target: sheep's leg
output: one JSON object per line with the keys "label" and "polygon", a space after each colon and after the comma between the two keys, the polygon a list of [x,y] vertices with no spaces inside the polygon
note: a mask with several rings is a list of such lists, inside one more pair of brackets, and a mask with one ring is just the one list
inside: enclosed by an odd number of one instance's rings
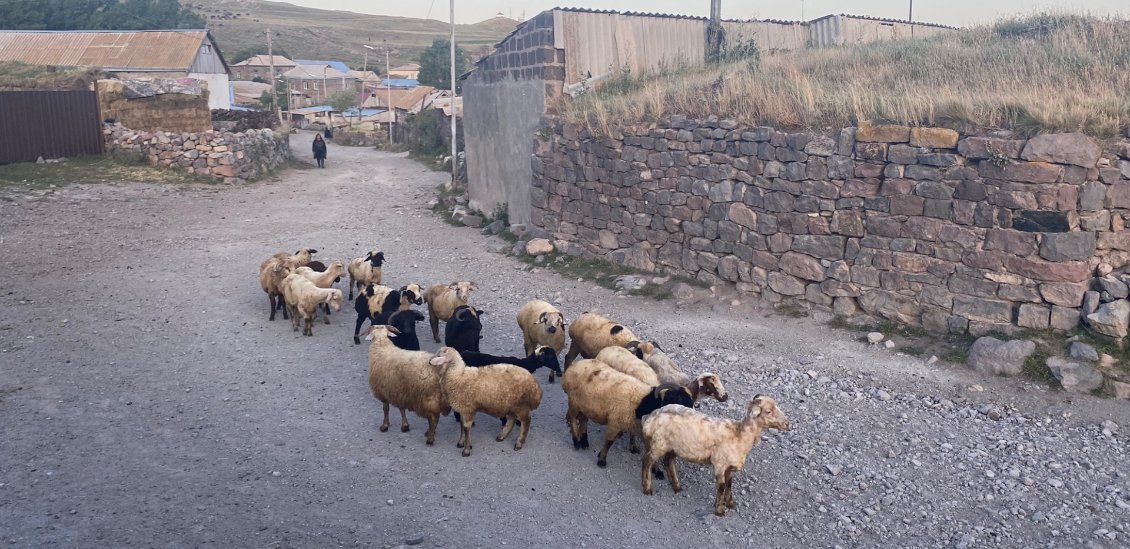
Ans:
{"label": "sheep's leg", "polygon": [[[309,315],[303,314],[305,318],[305,322],[304,335],[308,336],[312,336],[312,327],[314,322],[314,318],[315,314],[313,313]],[[315,311],[316,314],[316,308]]]}
{"label": "sheep's leg", "polygon": [[463,418],[461,422],[461,438],[463,442],[462,449],[463,447],[462,456],[465,457],[470,456],[472,452],[472,446],[470,436],[471,429],[473,425],[474,412],[469,414],[463,414]]}
{"label": "sheep's leg", "polygon": [[388,402],[382,401],[383,415],[383,420],[381,425],[379,429],[382,432],[387,432],[389,428],[390,424],[389,419],[389,410],[390,406]]}
{"label": "sheep's leg", "polygon": [[522,449],[526,441],[531,423],[531,417],[528,411],[524,413],[519,417],[514,419],[520,422],[521,426],[518,439],[515,444],[514,449],[518,450]]}
{"label": "sheep's leg", "polygon": [[441,341],[438,335],[439,319],[431,309],[429,305],[429,322],[433,336],[434,342],[440,343]]}
{"label": "sheep's leg", "polygon": [[330,314],[331,314],[329,305],[327,304],[323,304],[322,306],[324,309],[324,323],[328,325],[329,323],[330,325]]}
{"label": "sheep's leg", "polygon": [[270,304],[270,312],[269,321],[275,320],[277,306],[276,299],[275,295],[271,293],[267,293]]}
{"label": "sheep's leg", "polygon": [[290,319],[292,323],[292,331],[299,331],[299,318],[296,307],[292,308],[291,304],[287,304],[284,310],[284,320],[288,310],[290,313]]}
{"label": "sheep's leg", "polygon": [[426,432],[426,445],[430,446],[434,445],[436,432],[439,420],[439,416],[435,414],[428,416],[428,428]]}
{"label": "sheep's leg", "polygon": [[277,298],[279,301],[282,309],[283,319],[286,320],[288,319],[288,308],[285,304],[282,294],[277,294]]}
{"label": "sheep's leg", "polygon": [[606,467],[607,463],[607,455],[610,448],[622,433],[610,425],[606,428],[604,445],[598,454],[598,458],[597,465],[600,467]]}
{"label": "sheep's leg", "polygon": [[513,414],[504,415],[504,422],[501,430],[496,440],[500,442],[506,439],[512,431],[517,418]]}
{"label": "sheep's leg", "polygon": [[353,301],[354,295],[354,286],[356,285],[356,281],[354,280],[352,276],[350,276],[349,291],[348,299]]}
{"label": "sheep's leg", "polygon": [[727,469],[725,476],[725,505],[729,508],[733,509],[737,507],[736,503],[733,496],[733,491],[732,487],[733,477],[736,472],[735,468],[731,467]]}
{"label": "sheep's leg", "polygon": [[359,313],[355,325],[355,329],[353,338],[355,344],[360,344],[359,333],[361,327],[365,321],[369,316]]}
{"label": "sheep's leg", "polygon": [[402,418],[401,431],[404,432],[409,432],[410,428],[407,418],[406,413],[406,408],[399,408],[400,413]]}
{"label": "sheep's leg", "polygon": [[563,370],[566,370],[571,364],[580,352],[579,346],[574,340],[570,345],[569,349],[565,357],[565,360],[563,366]]}
{"label": "sheep's leg", "polygon": [[566,417],[567,424],[573,439],[574,450],[578,450],[588,448],[587,427],[587,418],[582,414],[569,406]]}
{"label": "sheep's leg", "polygon": [[715,475],[716,489],[716,496],[714,505],[715,509],[715,514],[719,516],[724,516],[726,511],[726,507],[724,503],[725,499],[725,473],[720,474],[716,473]]}
{"label": "sheep's leg", "polygon": [[651,474],[651,470],[655,462],[655,461],[650,451],[645,453],[642,459],[641,470],[641,480],[642,490],[645,495],[652,495],[653,493]]}
{"label": "sheep's leg", "polygon": [[640,454],[640,449],[637,443],[636,437],[634,431],[629,431],[628,435],[629,445],[629,452],[633,454]]}
{"label": "sheep's leg", "polygon": [[675,454],[670,452],[664,456],[664,466],[668,479],[673,490],[676,493],[680,492],[682,489],[675,465]]}

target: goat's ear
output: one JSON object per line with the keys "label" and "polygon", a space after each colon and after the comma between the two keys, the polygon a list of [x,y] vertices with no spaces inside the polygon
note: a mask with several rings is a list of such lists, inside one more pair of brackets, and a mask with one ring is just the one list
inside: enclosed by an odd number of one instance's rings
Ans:
{"label": "goat's ear", "polygon": [[615,335],[623,331],[624,327],[618,324],[611,327],[610,332],[611,335]]}

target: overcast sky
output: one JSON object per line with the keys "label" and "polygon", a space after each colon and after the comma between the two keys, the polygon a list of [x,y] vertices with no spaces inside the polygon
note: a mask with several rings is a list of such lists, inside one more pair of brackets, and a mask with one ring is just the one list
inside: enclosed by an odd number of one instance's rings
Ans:
{"label": "overcast sky", "polygon": [[[1130,4],[1125,0],[915,0],[914,5],[914,19],[958,26],[991,21],[1001,16],[1046,9],[1065,10],[1095,14],[1130,13]],[[491,17],[498,13],[518,19],[530,17],[543,10],[559,6],[685,14],[706,16],[709,11],[710,0],[456,0],[456,18],[459,23],[472,23]],[[737,19],[811,19],[832,13],[846,13],[878,17],[906,19],[910,0],[773,0],[723,0],[723,17]],[[293,4],[326,9],[337,9],[365,13],[448,20],[449,0],[288,0]]]}

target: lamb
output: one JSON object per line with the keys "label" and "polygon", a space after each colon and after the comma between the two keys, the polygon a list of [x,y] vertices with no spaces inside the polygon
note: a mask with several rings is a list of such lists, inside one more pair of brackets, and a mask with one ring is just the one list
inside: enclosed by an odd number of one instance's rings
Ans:
{"label": "lamb", "polygon": [[303,335],[312,336],[312,326],[318,305],[327,304],[335,310],[340,310],[343,300],[342,291],[335,289],[320,288],[300,273],[292,273],[285,278],[281,287],[286,306],[289,311],[294,331],[298,330],[300,317],[306,320]]}
{"label": "lamb", "polygon": [[416,351],[420,350],[420,346],[416,331],[416,323],[425,319],[424,315],[417,311],[413,310],[403,310],[393,313],[388,320],[388,325],[396,329],[398,333],[393,339],[393,343],[398,347],[402,349]]}
{"label": "lamb", "polygon": [[[320,288],[331,288],[333,284],[339,280],[344,272],[344,267],[341,261],[333,261],[328,268],[318,262],[311,262],[308,266],[296,268],[293,272],[303,276],[308,279]],[[325,312],[324,320],[326,324],[329,324],[330,307],[324,304],[323,308]],[[314,263],[319,263],[321,270],[316,269]]]}
{"label": "lamb", "polygon": [[[531,300],[521,307],[517,315],[517,322],[523,334],[524,344],[524,351],[529,355],[538,345],[544,345],[553,349],[559,355],[564,348],[566,332],[564,316],[560,311],[547,302],[540,300]],[[555,371],[550,371],[548,382],[553,383],[555,379]]]}
{"label": "lamb", "polygon": [[484,312],[467,305],[461,305],[456,308],[451,317],[445,324],[445,330],[444,344],[455,349],[460,352],[468,351],[479,352],[482,327],[480,316]]}
{"label": "lamb", "polygon": [[720,402],[728,401],[728,395],[720,379],[716,374],[708,372],[700,375],[692,380],[688,375],[682,372],[671,357],[663,352],[655,342],[634,342],[628,346],[629,351],[634,349],[637,357],[645,361],[657,374],[661,382],[677,384],[686,387],[690,390],[696,404],[700,401],[703,396],[709,396]]}
{"label": "lamb", "polygon": [[623,347],[638,339],[629,329],[603,316],[592,313],[583,313],[574,323],[570,325],[568,330],[571,341],[569,349],[565,359],[565,369],[567,370],[574,359],[579,355],[583,358],[590,359],[595,358],[596,354],[606,347]]}
{"label": "lamb", "polygon": [[716,486],[715,515],[723,516],[728,508],[736,508],[732,490],[733,474],[742,469],[752,447],[759,443],[763,429],[770,428],[786,431],[790,429],[789,421],[772,398],[757,394],[748,406],[746,417],[741,421],[728,420],[709,417],[693,409],[666,405],[642,420],[642,429],[647,447],[641,466],[642,489],[645,495],[652,495],[651,470],[656,462],[662,460],[673,490],[677,493],[681,488],[674,462],[676,457],[693,462],[713,465]]}
{"label": "lamb", "polygon": [[354,288],[359,290],[364,287],[370,284],[381,284],[383,276],[382,271],[382,266],[385,259],[383,252],[375,252],[369,251],[365,257],[355,258],[350,261],[348,267],[348,273],[350,277],[350,286],[348,298],[353,299]]}
{"label": "lamb", "polygon": [[390,316],[402,308],[403,304],[401,292],[388,287],[369,283],[364,292],[360,292],[354,302],[354,307],[357,315],[353,340],[355,344],[360,344],[359,333],[362,326],[366,320],[370,321],[371,325],[386,324]]}
{"label": "lamb", "polygon": [[428,420],[425,444],[433,445],[440,416],[449,414],[451,409],[444,398],[440,385],[440,371],[429,363],[434,355],[428,352],[402,350],[395,346],[390,337],[395,338],[397,334],[385,325],[372,325],[366,332],[366,338],[372,341],[369,350],[369,385],[372,393],[383,405],[383,421],[379,430],[385,433],[389,427],[389,406],[396,406],[400,411],[402,420],[401,431],[406,433],[410,430],[406,415],[407,409]]}
{"label": "lamb", "polygon": [[513,448],[518,451],[524,446],[531,423],[531,411],[539,407],[542,397],[542,389],[532,374],[523,368],[507,364],[499,364],[468,369],[459,353],[453,348],[443,347],[430,364],[442,368],[440,376],[442,393],[452,410],[460,414],[461,433],[457,447],[463,448],[462,454],[465,458],[473,453],[470,434],[475,414],[480,411],[507,420],[496,440],[501,442],[507,438],[517,421],[521,423],[521,430]]}
{"label": "lamb", "polygon": [[[597,466],[604,468],[607,464],[607,455],[611,446],[623,432],[639,432],[640,419],[655,410],[669,404],[693,405],[689,391],[683,387],[667,384],[649,386],[643,382],[595,360],[581,360],[566,368],[562,380],[562,386],[568,397],[568,407],[566,418],[573,440],[574,449],[588,448],[587,423],[590,419],[597,423],[606,425],[604,445],[598,454]],[[639,450],[634,444],[634,438],[630,438],[629,451],[637,454]]]}
{"label": "lamb", "polygon": [[[296,268],[307,265],[311,259],[311,255],[318,252],[315,249],[303,248],[293,255],[282,252],[273,255],[261,263],[259,272],[261,287],[267,294],[270,302],[270,321],[274,321],[276,312],[283,304],[281,283]],[[283,308],[283,318],[288,319],[288,312]]]}
{"label": "lamb", "polygon": [[424,292],[423,300],[428,303],[429,319],[435,343],[439,343],[438,324],[440,320],[447,322],[451,317],[458,306],[463,305],[468,305],[471,292],[478,287],[472,282],[461,281],[452,283],[447,285],[439,284],[430,287]]}

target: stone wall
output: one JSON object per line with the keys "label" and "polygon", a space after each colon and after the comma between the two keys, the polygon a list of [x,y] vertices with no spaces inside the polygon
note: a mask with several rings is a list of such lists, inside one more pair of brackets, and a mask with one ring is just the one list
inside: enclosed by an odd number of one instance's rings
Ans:
{"label": "stone wall", "polygon": [[730,120],[690,120],[676,116],[648,127],[624,128],[620,134],[601,138],[554,119],[546,120],[550,130],[534,140],[531,223],[548,230],[568,253],[616,260],[644,270],[685,274],[712,283],[725,282],[774,302],[792,298],[846,317],[864,314],[922,326],[932,331],[982,333],[1021,327],[1071,329],[1104,302],[1124,306],[1127,287],[1120,275],[1130,264],[1130,233],[1124,227],[1130,211],[1130,149],[1126,144],[1103,145],[1081,134],[1042,135],[1028,140],[1004,134],[963,137],[951,129],[864,125],[828,135],[789,134],[766,127],[742,128]]}
{"label": "stone wall", "polygon": [[[102,121],[109,120],[127,127],[147,131],[184,132],[201,132],[212,129],[212,118],[206,86],[198,83],[186,84],[178,80],[162,79],[121,81],[117,80],[99,80],[96,87]],[[185,93],[171,93],[177,89]]]}
{"label": "stone wall", "polygon": [[191,173],[221,178],[227,183],[238,183],[254,179],[284,164],[291,156],[288,133],[268,129],[250,130],[242,133],[220,132],[211,130],[196,133],[152,132],[137,131],[118,124],[107,124],[103,130],[107,151],[127,151],[145,155],[152,165],[164,168],[181,169]]}

